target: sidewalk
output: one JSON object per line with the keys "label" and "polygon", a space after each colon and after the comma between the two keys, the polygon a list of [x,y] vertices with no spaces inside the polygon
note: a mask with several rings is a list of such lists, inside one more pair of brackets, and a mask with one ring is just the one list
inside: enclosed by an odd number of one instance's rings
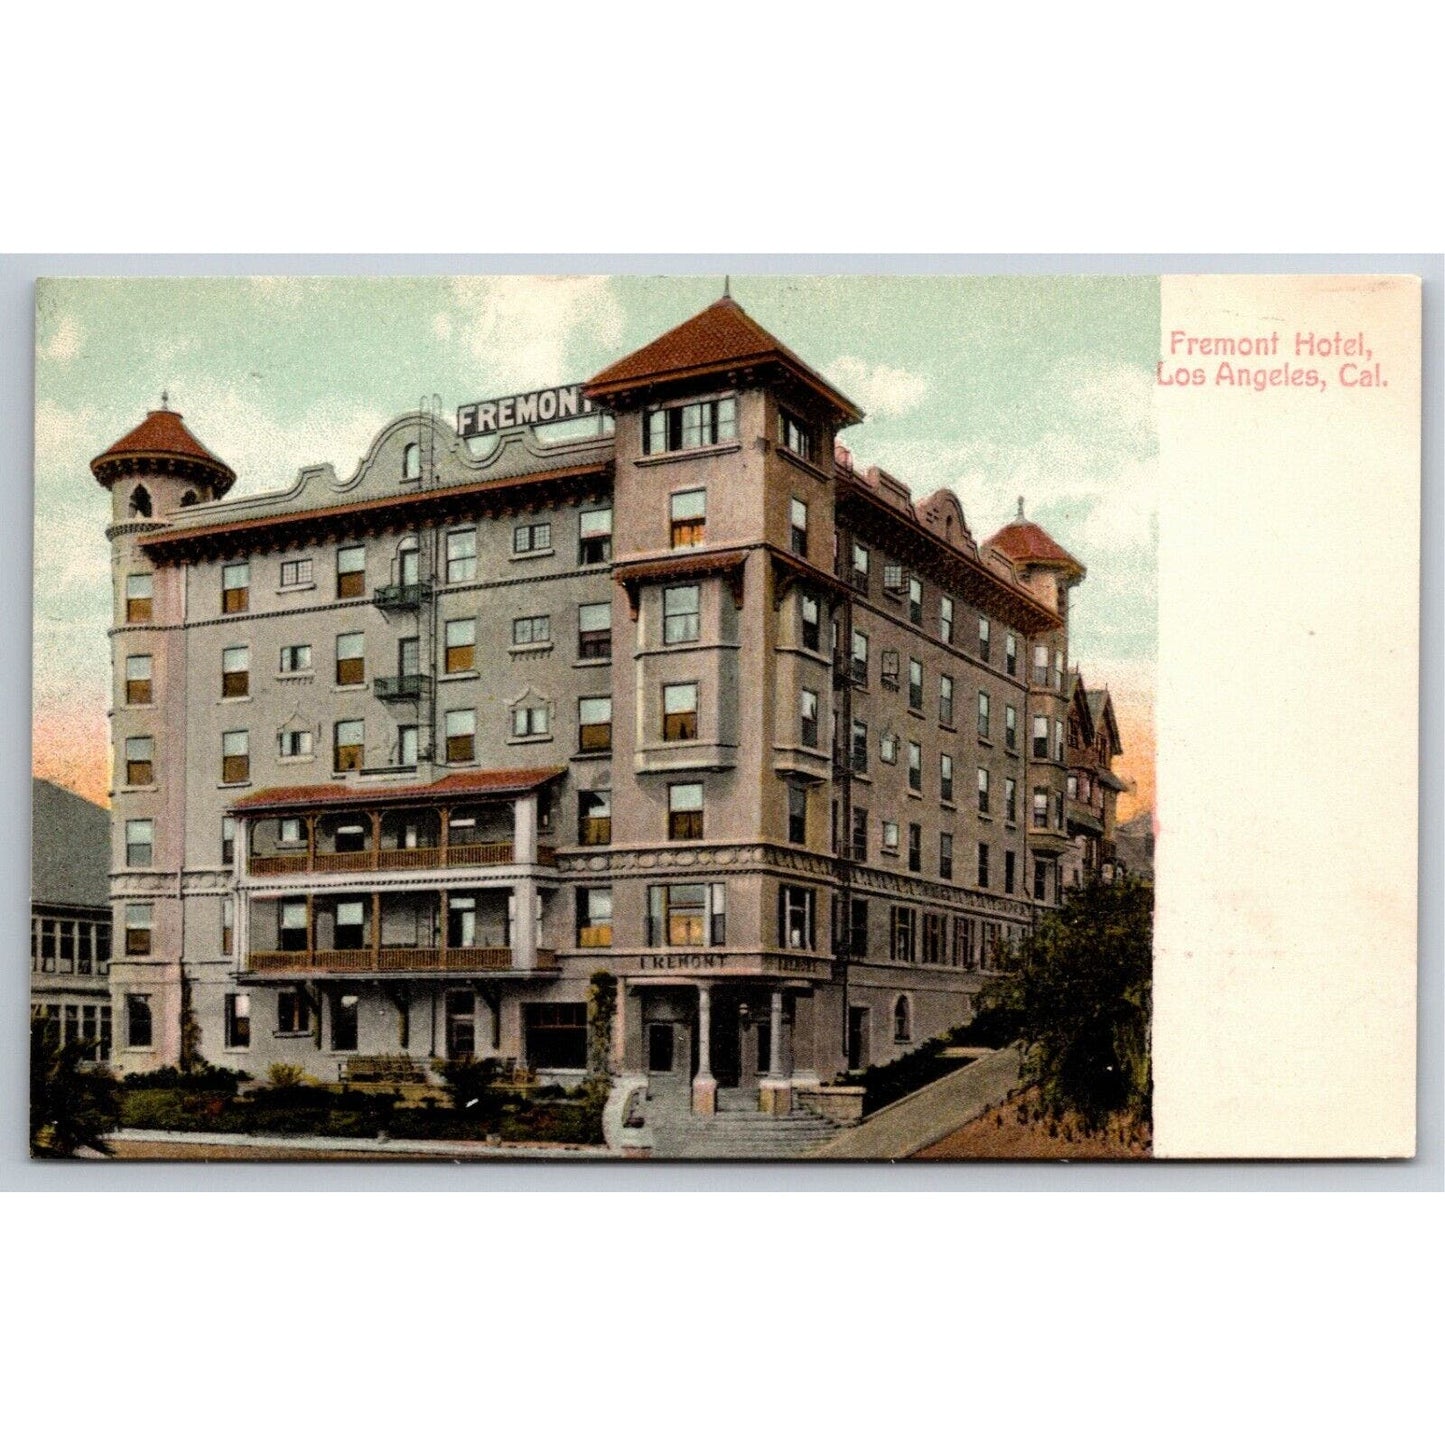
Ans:
{"label": "sidewalk", "polygon": [[[218,1157],[233,1158],[251,1153],[257,1156],[282,1157],[299,1155],[372,1160],[391,1158],[450,1160],[605,1160],[617,1157],[605,1146],[428,1140],[257,1135],[228,1133],[189,1133],[161,1130],[121,1129],[108,1137],[114,1145],[175,1146],[179,1157],[194,1158],[209,1150]],[[131,1157],[161,1158],[150,1148]]]}

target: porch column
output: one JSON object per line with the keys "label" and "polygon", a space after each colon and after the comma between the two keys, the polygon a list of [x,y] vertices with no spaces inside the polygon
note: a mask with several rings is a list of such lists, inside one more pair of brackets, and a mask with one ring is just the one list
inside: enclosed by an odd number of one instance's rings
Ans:
{"label": "porch column", "polygon": [[251,820],[244,817],[237,817],[235,821],[235,832],[233,838],[233,853],[232,864],[234,878],[239,881],[247,877],[249,872],[251,837]]}
{"label": "porch column", "polygon": [[513,863],[534,866],[537,861],[537,822],[538,812],[536,794],[526,794],[515,799],[513,805],[514,820]]}
{"label": "porch column", "polygon": [[437,939],[439,971],[445,971],[447,963],[449,917],[449,890],[444,888],[440,891],[439,906],[439,918]]}
{"label": "porch column", "polygon": [[759,1110],[772,1114],[787,1114],[791,1108],[791,1081],[785,1076],[783,1038],[784,1016],[782,989],[775,989],[771,996],[770,1025],[770,1054],[767,1078],[761,1083],[759,1093]]}
{"label": "porch column", "polygon": [[514,968],[526,970],[536,969],[538,944],[536,919],[537,893],[535,880],[530,876],[516,880],[512,892],[514,915],[512,933],[512,963]]}
{"label": "porch column", "polygon": [[710,984],[698,983],[698,1072],[692,1082],[692,1108],[695,1113],[710,1115],[716,1112],[717,1084],[711,1070],[711,1005]]}
{"label": "porch column", "polygon": [[373,891],[371,895],[371,967],[373,973],[380,974],[381,929],[381,896],[379,892]]}
{"label": "porch column", "polygon": [[251,898],[249,894],[233,890],[230,896],[233,900],[233,911],[235,956],[238,961],[241,971],[249,971]]}

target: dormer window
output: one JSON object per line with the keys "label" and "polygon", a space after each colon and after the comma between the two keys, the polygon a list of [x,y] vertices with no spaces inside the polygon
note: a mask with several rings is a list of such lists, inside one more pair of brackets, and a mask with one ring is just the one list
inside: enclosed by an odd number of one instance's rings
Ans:
{"label": "dormer window", "polygon": [[402,460],[402,481],[418,480],[421,474],[420,443],[415,441],[406,444],[403,449]]}
{"label": "dormer window", "polygon": [[656,455],[711,446],[735,441],[737,437],[736,397],[723,398],[652,410],[646,413],[643,438],[645,455]]}

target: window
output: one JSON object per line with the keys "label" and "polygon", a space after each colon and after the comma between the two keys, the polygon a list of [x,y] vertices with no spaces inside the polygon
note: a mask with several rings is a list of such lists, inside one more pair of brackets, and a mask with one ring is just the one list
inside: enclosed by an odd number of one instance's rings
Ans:
{"label": "window", "polygon": [[667,645],[698,641],[700,633],[700,588],[694,585],[665,588],[663,592],[663,641]]}
{"label": "window", "polygon": [[544,737],[550,735],[550,705],[544,702],[530,702],[517,705],[512,710],[512,734],[513,738]]}
{"label": "window", "polygon": [[250,1047],[251,1040],[250,1027],[250,998],[248,994],[229,993],[225,995],[224,1016],[224,1046],[228,1049],[245,1049]]}
{"label": "window", "polygon": [[852,547],[852,587],[866,593],[869,586],[870,552],[868,546],[855,542]]}
{"label": "window", "polygon": [[694,682],[665,685],[663,689],[663,740],[668,741],[690,740],[698,737],[698,684]]}
{"label": "window", "polygon": [[[449,531],[446,538],[446,578],[448,583],[461,583],[474,581],[477,573],[477,535],[475,527]],[[516,545],[514,535],[514,551],[535,550]],[[548,541],[537,546],[550,545],[550,527]],[[517,528],[515,532],[524,532],[527,528]]]}
{"label": "window", "polygon": [[900,658],[899,653],[893,649],[884,649],[880,655],[880,679],[883,686],[890,690],[897,690],[899,686]]}
{"label": "window", "polygon": [[1055,690],[1061,690],[1063,681],[1064,660],[1062,651],[1056,650],[1053,654],[1052,685]]}
{"label": "window", "polygon": [[923,665],[918,659],[910,659],[909,667],[908,704],[909,709],[916,712],[921,712],[923,708]]}
{"label": "window", "polygon": [[1065,756],[1063,723],[1058,720],[1054,721],[1054,760],[1061,764],[1064,760]]}
{"label": "window", "polygon": [[147,623],[153,621],[153,575],[149,573],[127,575],[126,583],[126,606],[125,619],[127,623]]}
{"label": "window", "polygon": [[531,523],[514,526],[513,535],[513,551],[514,555],[550,552],[551,544],[551,523]]}
{"label": "window", "polygon": [[126,1039],[127,1047],[150,1049],[153,1045],[153,1020],[149,994],[126,994],[125,999]]}
{"label": "window", "polygon": [[917,913],[913,908],[894,904],[890,909],[890,960],[913,963],[916,959],[917,943]]}
{"label": "window", "polygon": [[444,644],[444,671],[449,674],[474,671],[476,659],[476,621],[473,617],[447,621],[445,625]]}
{"label": "window", "polygon": [[954,690],[953,679],[947,675],[940,675],[939,718],[941,726],[952,727],[954,719],[953,694]]}
{"label": "window", "polygon": [[223,649],[222,660],[222,698],[245,698],[249,696],[249,646],[238,646]]}
{"label": "window", "polygon": [[[297,848],[305,846],[306,840],[302,819],[297,816],[279,819],[278,830],[278,843],[281,848]],[[338,836],[338,851],[341,851],[341,842]]]}
{"label": "window", "polygon": [[850,768],[853,772],[859,774],[866,774],[868,769],[868,724],[855,718],[852,723]]}
{"label": "window", "polygon": [[527,1003],[522,1006],[526,1059],[528,1066],[535,1070],[582,1070],[586,1068],[588,1033],[586,1003]]}
{"label": "window", "polygon": [[978,621],[978,648],[980,658],[985,661],[990,660],[991,642],[991,623],[989,618],[985,615],[980,614]]}
{"label": "window", "polygon": [[609,752],[612,745],[612,701],[610,697],[593,697],[579,699],[579,752]]}
{"label": "window", "polygon": [[577,889],[577,946],[581,948],[599,948],[610,947],[612,943],[612,892],[609,887]]}
{"label": "window", "polygon": [[358,1046],[359,1008],[359,997],[353,994],[333,995],[331,1002],[331,1049],[336,1052],[354,1052]]}
{"label": "window", "polygon": [[1046,645],[1039,644],[1034,647],[1033,676],[1033,683],[1040,686],[1046,686],[1049,680],[1049,651]]}
{"label": "window", "polygon": [[672,494],[670,498],[670,544],[674,549],[701,546],[705,540],[706,520],[706,493],[705,488]]}
{"label": "window", "polygon": [[312,670],[312,650],[310,645],[293,645],[280,649],[279,660],[279,670],[281,674],[308,673]]}
{"label": "window", "polygon": [[476,756],[475,743],[476,715],[473,709],[447,711],[445,715],[446,758],[447,763],[474,762]]}
{"label": "window", "polygon": [[911,872],[921,872],[921,825],[911,822],[908,826],[908,867]]}
{"label": "window", "polygon": [[980,767],[977,771],[978,808],[980,814],[987,816],[990,810],[989,804],[990,782],[989,770]]}
{"label": "window", "polygon": [[1004,783],[1005,793],[1005,818],[1008,823],[1015,823],[1017,819],[1017,781],[1013,778],[1006,778]]}
{"label": "window", "polygon": [[867,634],[855,629],[852,635],[851,674],[853,682],[860,685],[866,685],[868,680],[869,639]]}
{"label": "window", "polygon": [[1017,676],[1017,640],[1014,634],[1008,633],[1005,638],[1005,668],[1009,677]]}
{"label": "window", "polygon": [[681,783],[668,786],[668,839],[673,840],[694,840],[703,838],[703,785],[699,783]]}
{"label": "window", "polygon": [[336,557],[337,598],[359,598],[365,595],[365,547],[361,545],[351,545],[338,549]]}
{"label": "window", "polygon": [[360,900],[341,900],[335,906],[334,946],[338,949],[359,949],[366,946],[366,925],[364,903]]}
{"label": "window", "polygon": [[222,613],[240,613],[249,610],[249,562],[240,562],[224,565],[222,572]]}
{"label": "window", "polygon": [[891,732],[884,732],[880,738],[880,755],[881,761],[887,764],[896,764],[898,756],[899,737]]}
{"label": "window", "polygon": [[788,820],[788,842],[795,844],[807,844],[807,789],[801,785],[789,782],[787,790]]}
{"label": "window", "polygon": [[869,816],[867,808],[852,807],[851,832],[849,856],[855,861],[863,862],[867,861],[868,847]]}
{"label": "window", "polygon": [[819,743],[819,698],[817,692],[803,688],[800,692],[799,717],[799,740],[801,745],[808,748],[817,748]]}
{"label": "window", "polygon": [[334,733],[334,772],[344,772],[360,770],[364,762],[364,722],[360,720],[344,720],[336,723]]}
{"label": "window", "polygon": [[781,885],[778,894],[778,939],[780,948],[796,950],[813,950],[816,945],[815,893],[813,889],[792,885]]}
{"label": "window", "polygon": [[395,580],[401,587],[414,587],[418,585],[420,576],[420,560],[419,541],[415,535],[405,536],[399,543],[396,551]]}
{"label": "window", "polygon": [[280,585],[283,589],[310,586],[313,581],[313,564],[311,558],[303,558],[283,561],[280,568]]}
{"label": "window", "polygon": [[131,957],[149,955],[152,949],[153,905],[149,903],[132,903],[125,904],[125,954]]}
{"label": "window", "polygon": [[896,855],[899,849],[899,825],[893,821],[883,821],[881,828],[881,847],[883,852]]}
{"label": "window", "polygon": [[1004,852],[1004,882],[1003,887],[1005,893],[1012,894],[1015,890],[1016,855],[1012,850]]}
{"label": "window", "polygon": [[578,612],[578,654],[580,659],[610,659],[612,647],[611,626],[611,602],[580,605]]}
{"label": "window", "polygon": [[402,470],[401,479],[405,481],[418,480],[421,475],[421,450],[420,443],[413,441],[405,444],[402,453]]}
{"label": "window", "polygon": [[282,1034],[302,1034],[310,1031],[310,1009],[309,1000],[303,989],[281,990],[277,996],[277,1031]]}
{"label": "window", "polygon": [[611,508],[581,512],[579,520],[579,565],[594,565],[610,561],[612,556],[613,513]]}
{"label": "window", "polygon": [[908,615],[910,623],[921,627],[923,620],[923,586],[920,578],[912,577],[908,583]]}
{"label": "window", "polygon": [[982,889],[989,888],[989,844],[980,841],[977,846],[977,886]]}
{"label": "window", "polygon": [[939,877],[945,880],[951,880],[953,876],[953,834],[946,832],[941,832],[939,836]]}
{"label": "window", "polygon": [[128,786],[150,786],[154,781],[154,743],[150,736],[128,738],[125,743],[126,782]]}
{"label": "window", "polygon": [[883,569],[883,589],[886,594],[897,595],[903,593],[905,582],[905,570],[901,563],[885,561]]}
{"label": "window", "polygon": [[1068,797],[1072,800],[1077,798],[1078,794],[1078,777],[1071,772],[1067,779],[1066,788]]}
{"label": "window", "polygon": [[1048,720],[1041,716],[1035,716],[1033,720],[1033,747],[1032,754],[1035,759],[1048,760]]}
{"label": "window", "polygon": [[397,759],[399,766],[415,767],[419,760],[419,727],[415,724],[403,724],[398,727]]}
{"label": "window", "polygon": [[685,947],[722,946],[726,944],[726,892],[724,884],[690,884],[686,885],[652,885],[648,891],[647,944],[653,947]]}
{"label": "window", "polygon": [[1005,748],[1011,752],[1016,752],[1018,747],[1017,730],[1017,712],[1015,707],[1010,704],[1005,707],[1005,723],[1004,738]]}
{"label": "window", "polygon": [[865,958],[868,950],[868,900],[854,897],[850,902],[846,943],[849,955],[854,958]]}
{"label": "window", "polygon": [[820,610],[817,598],[804,592],[800,598],[801,618],[801,644],[804,649],[815,652],[820,651]]}
{"label": "window", "polygon": [[152,655],[133,655],[126,658],[126,685],[125,698],[127,705],[147,705],[153,702],[152,683]]}
{"label": "window", "polygon": [[1058,830],[1062,831],[1064,827],[1064,800],[1062,792],[1056,791],[1052,794],[1054,802],[1054,825]]}
{"label": "window", "polygon": [[580,791],[579,796],[579,846],[610,846],[612,834],[610,791]]}
{"label": "window", "polygon": [[305,951],[308,946],[309,924],[308,902],[303,898],[282,899],[278,916],[278,941],[280,950],[291,952]]}
{"label": "window", "polygon": [[645,455],[655,455],[736,441],[737,434],[736,397],[723,398],[651,410],[646,414],[643,439]]}
{"label": "window", "polygon": [[128,867],[150,867],[153,860],[154,824],[152,819],[132,819],[126,821],[125,828],[126,863]]}
{"label": "window", "polygon": [[249,755],[249,734],[247,730],[235,730],[222,733],[222,782],[228,784],[245,783],[250,779]]}
{"label": "window", "polygon": [[940,621],[939,628],[941,640],[946,644],[952,645],[953,639],[954,615],[954,603],[952,597],[944,596],[940,598]]}
{"label": "window", "polygon": [[359,632],[338,635],[336,639],[336,656],[335,679],[337,685],[360,685],[365,683],[365,635]]}
{"label": "window", "polygon": [[1041,858],[1035,858],[1033,898],[1038,901],[1045,901],[1047,897],[1048,869],[1048,862]]}
{"label": "window", "polygon": [[813,438],[810,430],[789,413],[779,410],[779,445],[804,460],[811,460],[813,453]]}
{"label": "window", "polygon": [[223,866],[234,866],[236,828],[234,818],[229,816],[222,819],[221,845],[221,861]]}
{"label": "window", "polygon": [[951,755],[944,753],[940,755],[940,801],[948,803],[952,803],[954,796],[954,760]]}
{"label": "window", "polygon": [[894,1007],[894,1043],[903,1043],[911,1041],[911,1009],[909,999],[905,996],[899,996]]}
{"label": "window", "polygon": [[550,645],[550,615],[539,615],[535,616],[514,618],[512,628],[512,642],[514,647],[532,647]]}
{"label": "window", "polygon": [[796,555],[806,558],[808,539],[808,509],[806,504],[797,498],[792,498],[790,502],[789,523],[789,549]]}
{"label": "window", "polygon": [[1045,828],[1048,823],[1049,796],[1046,790],[1036,789],[1033,794],[1032,807],[1032,821],[1034,826],[1038,828]]}

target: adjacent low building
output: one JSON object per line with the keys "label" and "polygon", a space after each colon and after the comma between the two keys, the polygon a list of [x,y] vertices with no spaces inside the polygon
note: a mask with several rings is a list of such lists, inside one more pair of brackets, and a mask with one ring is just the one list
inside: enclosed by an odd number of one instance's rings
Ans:
{"label": "adjacent low building", "polygon": [[[589,978],[603,970],[619,980],[612,1066],[687,1090],[701,1112],[732,1088],[784,1109],[796,1088],[897,1054],[969,1016],[984,976],[1062,893],[1082,822],[1074,816],[1068,604],[1085,568],[1030,521],[978,541],[951,491],[915,502],[898,478],[856,465],[838,437],[862,418],[857,406],[726,297],[584,385],[462,408],[460,430],[430,411],[400,416],[381,431],[353,475],[307,466],[287,492],[231,498],[234,474],[164,405],[91,464],[113,499],[115,792],[111,866],[118,951],[111,977],[122,1068],[151,1068],[188,1050],[256,1074],[280,1060],[332,1079],[377,1056],[498,1056],[565,1082],[587,1063]],[[582,435],[554,423],[591,412]]]}

